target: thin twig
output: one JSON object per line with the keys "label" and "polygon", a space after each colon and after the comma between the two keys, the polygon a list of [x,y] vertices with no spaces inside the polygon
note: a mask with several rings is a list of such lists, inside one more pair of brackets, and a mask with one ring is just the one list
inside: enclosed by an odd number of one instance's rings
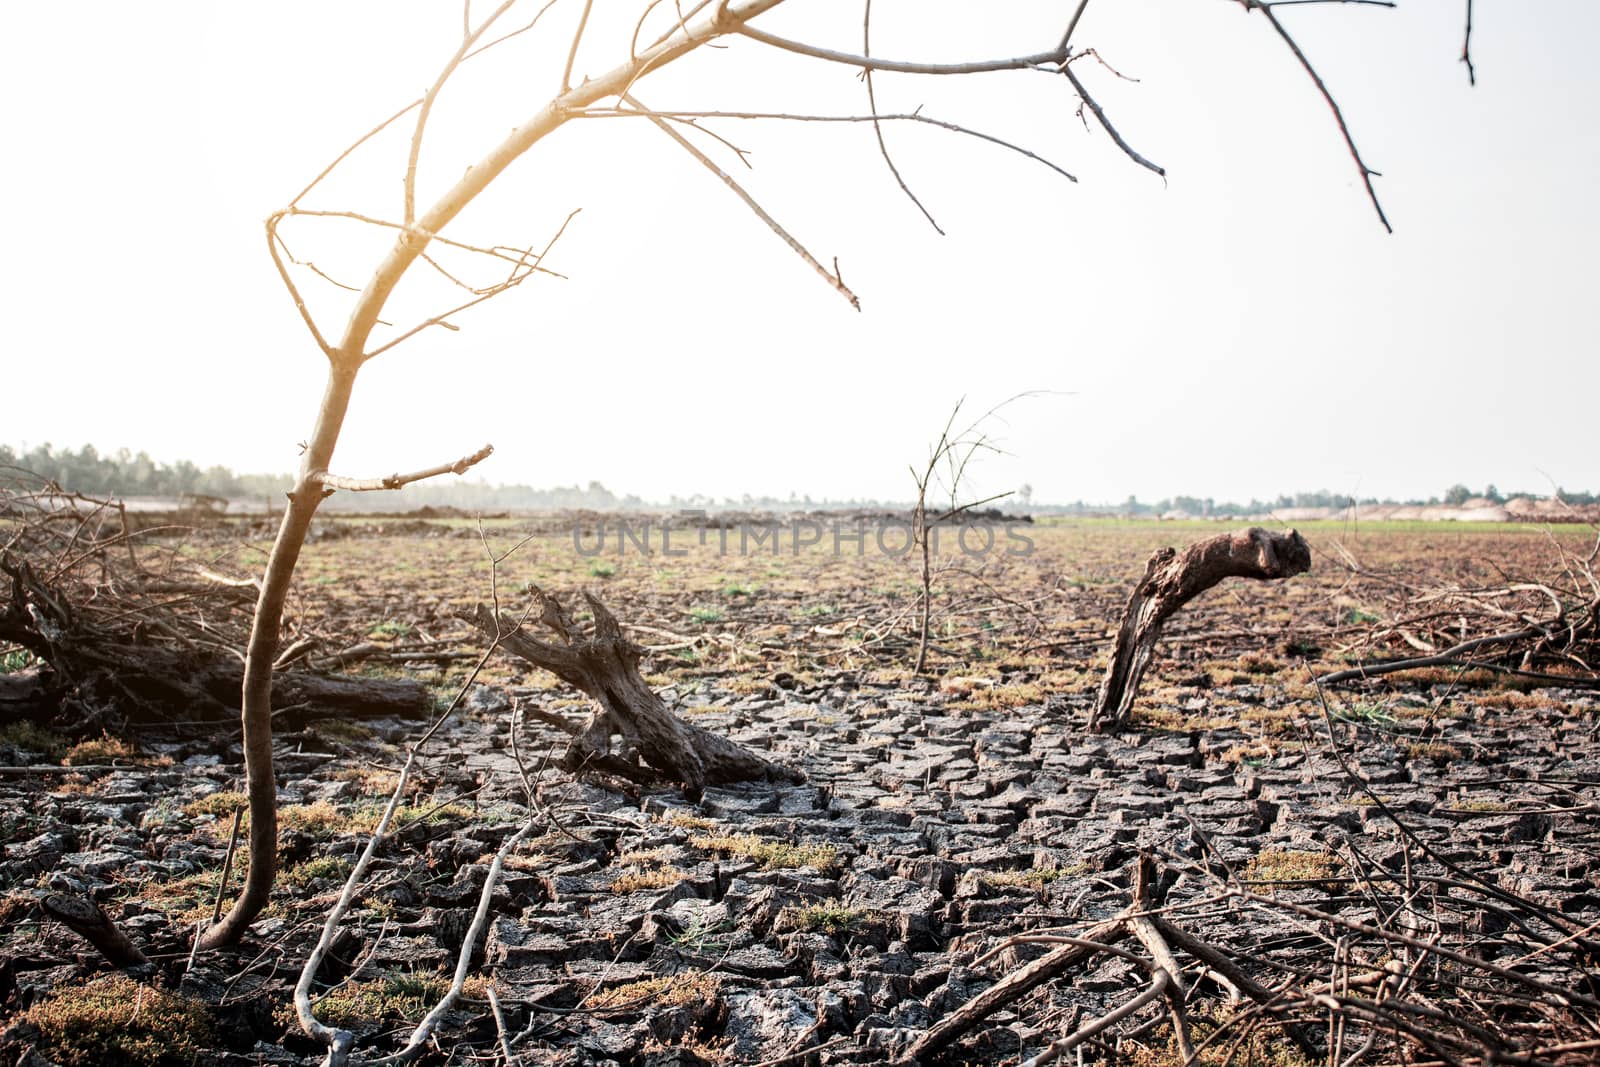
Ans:
{"label": "thin twig", "polygon": [[857,310],[861,309],[860,300],[835,272],[831,272],[826,268],[755,200],[743,187],[660,116],[650,110],[629,94],[623,93],[620,98],[626,104],[645,116],[702,165],[723,181],[746,205],[760,219],[804,261],[808,264]]}

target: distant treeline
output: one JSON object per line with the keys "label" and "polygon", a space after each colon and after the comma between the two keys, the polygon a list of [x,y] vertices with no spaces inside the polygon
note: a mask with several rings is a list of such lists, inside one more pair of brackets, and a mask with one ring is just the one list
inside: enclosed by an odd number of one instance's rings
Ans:
{"label": "distant treeline", "polygon": [[[862,509],[906,509],[906,501],[812,499],[811,495],[725,497],[673,496],[664,502],[648,502],[633,494],[618,496],[599,482],[542,489],[524,485],[498,485],[452,478],[411,486],[399,492],[339,493],[328,501],[332,507],[374,511],[402,511],[427,506],[484,511],[548,509],[632,510],[651,508],[762,511]],[[294,479],[288,474],[238,474],[221,464],[202,468],[190,461],[156,462],[146,453],[122,449],[104,456],[90,444],[77,450],[56,448],[47,443],[21,452],[0,444],[0,467],[18,467],[56,483],[66,490],[91,495],[148,496],[204,495],[223,498],[281,501]],[[1537,493],[1503,493],[1491,484],[1480,493],[1458,483],[1436,497],[1401,501],[1360,498],[1320,490],[1240,503],[1180,495],[1148,503],[1131,496],[1118,504],[1043,504],[1033,500],[1031,487],[1025,485],[998,504],[1003,510],[1039,514],[1089,514],[1159,515],[1177,511],[1198,516],[1240,516],[1290,508],[1343,507],[1354,505],[1459,505],[1478,497],[1498,504],[1517,496],[1538,497]],[[1600,494],[1557,489],[1557,497],[1577,506],[1600,503]]]}

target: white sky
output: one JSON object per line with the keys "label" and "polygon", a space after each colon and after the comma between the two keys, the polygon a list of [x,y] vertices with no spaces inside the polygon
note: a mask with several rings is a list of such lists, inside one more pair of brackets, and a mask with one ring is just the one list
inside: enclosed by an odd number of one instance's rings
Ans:
{"label": "white sky", "polygon": [[[1236,500],[1313,487],[1376,496],[1434,495],[1451,485],[1598,489],[1595,249],[1600,246],[1600,75],[1589,53],[1600,34],[1600,3],[1479,0],[1473,46],[1480,84],[1471,90],[1460,62],[1461,3],[1405,0],[1397,11],[1343,4],[1279,9],[1344,107],[1397,233],[1381,230],[1327,108],[1265,21],[1224,0],[1094,0],[1075,37],[1137,83],[1084,59],[1076,68],[1133,146],[1168,169],[1166,182],[1127,161],[1098,128],[1085,132],[1066,80],[1035,72],[939,79],[878,75],[882,111],[923,110],[1021,143],[1078,175],[1078,185],[1005,150],[919,126],[887,127],[896,163],[950,236],[935,235],[883,167],[869,128],[725,122],[715,128],[752,153],[752,172],[705,138],[702,143],[825,263],[836,257],[865,309],[858,315],[678,147],[638,119],[572,123],[533,149],[446,233],[463,240],[541,246],[572,208],[583,209],[546,263],[571,280],[538,280],[376,359],[362,374],[335,467],[356,476],[424,466],[494,443],[483,478],[540,485],[600,480],[617,492],[908,497],[913,462],[963,395],[974,413],[1025,389],[1058,393],[1014,404],[996,433],[1012,455],[989,462],[975,488],[990,492],[1030,482],[1039,501],[1150,499],[1180,493]],[[456,45],[461,7],[433,0],[0,4],[0,201],[11,207],[0,264],[3,442],[135,449],[249,470],[291,470],[320,393],[324,363],[271,270],[260,224],[354,138],[423,90]],[[534,34],[490,53],[442,98],[425,146],[420,195],[426,202],[553,93],[580,2],[560,0]],[[639,83],[651,107],[862,113],[865,92],[850,70],[734,40]],[[1044,51],[1056,44],[1071,3],[877,0],[873,52],[895,58],[948,61]],[[371,143],[307,204],[397,218],[408,127]],[[390,241],[349,223],[300,219],[284,227],[296,254],[359,286]],[[860,4],[791,0],[757,24],[811,42],[859,50]],[[576,70],[598,74],[622,59],[636,4],[600,0]],[[390,321],[411,323],[455,302],[447,289],[417,280],[389,305]],[[301,275],[326,333],[341,331],[351,295]]]}

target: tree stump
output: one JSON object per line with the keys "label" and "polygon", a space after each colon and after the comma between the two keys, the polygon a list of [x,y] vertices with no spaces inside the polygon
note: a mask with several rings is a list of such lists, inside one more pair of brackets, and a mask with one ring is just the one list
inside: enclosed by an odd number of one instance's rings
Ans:
{"label": "tree stump", "polygon": [[[804,774],[770,761],[729,740],[676,717],[641,677],[638,666],[643,650],[625,637],[615,616],[592,594],[583,594],[595,620],[590,633],[583,633],[557,599],[534,587],[541,608],[540,621],[556,636],[557,642],[541,641],[522,631],[516,621],[503,614],[498,618],[481,602],[469,618],[486,636],[520,659],[550,672],[594,699],[597,708],[585,723],[579,724],[556,715],[540,712],[532,713],[572,736],[560,766],[574,775],[593,770],[646,785],[669,781],[681,782],[688,797],[699,798],[705,786],[752,780],[803,782]],[[620,737],[621,747],[613,751],[612,737]]]}
{"label": "tree stump", "polygon": [[1310,570],[1310,548],[1296,530],[1278,534],[1258,527],[1241,532],[1221,535],[1189,546],[1180,553],[1169,546],[1151,555],[1145,573],[1129,600],[1090,722],[1091,731],[1121,730],[1129,719],[1141,678],[1151,659],[1164,622],[1189,601],[1226,578],[1239,577],[1261,580],[1285,579]]}

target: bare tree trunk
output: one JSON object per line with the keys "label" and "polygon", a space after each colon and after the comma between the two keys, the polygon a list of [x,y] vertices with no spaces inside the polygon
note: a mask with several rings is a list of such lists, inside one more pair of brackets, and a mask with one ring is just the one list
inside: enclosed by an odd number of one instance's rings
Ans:
{"label": "bare tree trunk", "polygon": [[[596,597],[584,593],[595,620],[591,634],[581,633],[562,604],[536,588],[533,593],[542,600],[542,620],[561,643],[544,642],[516,630],[517,623],[479,603],[470,621],[509,652],[552,673],[591,697],[598,706],[587,722],[580,724],[544,712],[529,712],[573,736],[561,764],[571,774],[592,770],[648,785],[665,780],[682,782],[688,795],[697,799],[705,785],[751,780],[804,781],[803,774],[770,761],[723,737],[682,720],[672,713],[642,678],[637,667],[643,651],[624,636],[615,617]],[[621,751],[612,751],[612,735],[622,737]]]}
{"label": "bare tree trunk", "polygon": [[1258,527],[1246,531],[1222,535],[1190,545],[1180,553],[1169,547],[1156,551],[1148,561],[1146,571],[1129,601],[1089,725],[1094,731],[1123,729],[1132,710],[1141,678],[1151,659],[1164,622],[1189,601],[1229,576],[1276,581],[1310,570],[1310,548],[1296,530],[1277,534]]}
{"label": "bare tree trunk", "polygon": [[210,949],[235,942],[268,902],[276,870],[277,846],[276,784],[272,758],[271,701],[274,662],[277,654],[284,606],[296,564],[314,514],[326,494],[318,478],[328,467],[348,406],[360,359],[345,359],[331,353],[328,379],[309,445],[266,566],[248,643],[242,683],[241,722],[249,814],[248,867],[241,893],[225,916],[200,936],[199,948]]}

